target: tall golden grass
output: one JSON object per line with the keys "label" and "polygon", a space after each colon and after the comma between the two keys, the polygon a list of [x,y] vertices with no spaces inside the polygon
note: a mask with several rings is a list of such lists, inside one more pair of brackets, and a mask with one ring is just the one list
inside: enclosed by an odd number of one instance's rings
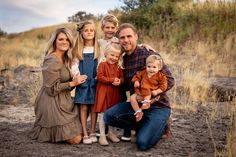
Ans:
{"label": "tall golden grass", "polygon": [[[169,64],[176,79],[178,85],[173,88],[172,91],[173,98],[172,102],[174,108],[179,108],[185,110],[189,110],[194,111],[195,107],[194,103],[197,102],[203,105],[207,105],[207,101],[212,101],[212,100],[219,104],[217,96],[214,92],[209,93],[209,89],[212,84],[211,79],[217,76],[221,76],[230,77],[235,79],[236,75],[236,32],[231,32],[226,35],[225,38],[218,38],[216,34],[216,38],[206,38],[197,35],[187,40],[177,47],[173,47],[169,41],[161,40],[155,37],[150,38],[146,36],[142,37],[145,41],[145,43],[148,43],[160,52],[166,63]],[[236,110],[235,97],[226,112],[230,114],[226,116],[228,116],[231,122],[227,134],[227,143],[226,150],[222,152],[219,150],[215,149],[215,156],[227,156],[231,157],[235,156],[236,152],[236,117]],[[219,8],[219,5],[215,5],[211,8],[211,5],[208,6],[200,4],[197,8],[204,9],[200,7],[203,7],[209,9]],[[232,6],[225,5],[225,9],[222,4],[220,10],[221,8],[226,13],[229,6],[232,10]],[[235,27],[235,23],[231,23],[229,27]],[[209,135],[211,130],[211,125],[209,122]],[[186,10],[190,8],[182,7]],[[209,100],[209,96],[212,98]]]}
{"label": "tall golden grass", "polygon": [[[217,76],[222,76],[231,77],[235,79],[236,75],[236,70],[235,55],[236,49],[235,45],[236,33],[229,35],[225,40],[216,42],[210,41],[202,41],[194,40],[188,41],[181,47],[173,49],[165,43],[155,43],[156,47],[155,48],[159,50],[164,59],[167,64],[169,64],[176,79],[178,85],[172,89],[173,93],[173,98],[172,102],[174,108],[179,108],[179,109],[195,111],[195,103],[197,102],[203,105],[208,105],[207,101],[212,101],[216,102],[215,108],[219,104],[217,96],[215,92],[209,93],[209,89],[212,85],[211,78]],[[223,156],[234,157],[236,153],[236,98],[230,103],[230,107],[226,107],[227,118],[228,116],[230,120],[227,135],[227,143],[226,150],[218,150],[215,146],[215,156]],[[209,133],[212,137],[212,140],[214,144],[214,138],[211,129],[213,123],[209,123],[209,119],[206,120],[207,125],[208,123]],[[222,110],[218,110],[215,112],[222,112]],[[149,40],[147,43],[151,42]],[[211,99],[208,98],[211,96]]]}
{"label": "tall golden grass", "polygon": [[[20,33],[14,34],[9,34],[8,36],[0,38],[0,68],[10,67],[12,68],[22,64],[34,66],[39,66],[42,61],[44,55],[43,53],[46,43],[51,35],[51,33],[57,29],[58,28],[64,27],[70,29],[75,34],[76,23],[63,23],[65,24],[61,24],[34,29]],[[101,31],[98,31],[98,34],[101,35]],[[100,27],[98,23],[97,21],[97,27]]]}
{"label": "tall golden grass", "polygon": [[75,24],[73,23],[64,23],[66,24],[62,24],[51,26],[34,29],[24,32],[16,34],[11,34],[5,37],[1,37],[0,40],[0,48],[1,46],[0,55],[0,68],[10,67],[11,68],[15,67],[22,64],[34,66],[39,66],[42,61],[43,55],[44,57],[43,51],[47,41],[49,38],[51,34],[56,28],[65,27],[70,29],[73,30],[75,29]]}

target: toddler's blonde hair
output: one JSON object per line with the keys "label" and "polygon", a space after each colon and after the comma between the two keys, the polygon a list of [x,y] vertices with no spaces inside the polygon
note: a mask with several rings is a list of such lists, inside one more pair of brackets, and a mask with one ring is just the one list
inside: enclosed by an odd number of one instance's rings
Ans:
{"label": "toddler's blonde hair", "polygon": [[154,63],[156,60],[158,63],[158,69],[161,70],[163,66],[163,60],[160,55],[151,55],[147,57],[146,61],[146,65],[149,63]]}
{"label": "toddler's blonde hair", "polygon": [[104,53],[105,57],[106,57],[108,53],[115,52],[119,52],[120,56],[118,61],[118,65],[122,70],[123,68],[123,59],[121,49],[121,45],[117,42],[112,42],[108,43],[104,50]]}

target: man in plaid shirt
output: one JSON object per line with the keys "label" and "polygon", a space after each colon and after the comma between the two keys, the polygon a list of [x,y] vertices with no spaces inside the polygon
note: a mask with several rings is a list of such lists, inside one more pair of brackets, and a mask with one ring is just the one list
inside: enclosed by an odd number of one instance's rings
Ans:
{"label": "man in plaid shirt", "polygon": [[[166,91],[155,97],[152,100],[151,106],[149,109],[141,110],[144,114],[140,122],[136,122],[135,114],[138,112],[142,112],[140,110],[136,111],[133,110],[129,101],[122,102],[112,107],[105,112],[104,117],[105,123],[109,125],[121,128],[125,130],[129,130],[133,129],[136,130],[136,141],[137,145],[140,150],[146,150],[152,148],[161,138],[165,130],[171,111],[169,100],[167,94],[166,96]],[[119,37],[119,41],[125,53],[123,57],[124,61],[124,67],[125,89],[131,93],[129,94],[134,94],[134,87],[131,81],[132,78],[136,72],[144,69],[147,57],[152,54],[160,55],[155,52],[147,50],[146,48],[140,47],[137,44],[138,36],[135,27],[131,24],[125,23],[120,26],[118,31]],[[167,76],[167,91],[174,86],[174,79],[171,73],[166,65],[164,65],[161,71]]]}

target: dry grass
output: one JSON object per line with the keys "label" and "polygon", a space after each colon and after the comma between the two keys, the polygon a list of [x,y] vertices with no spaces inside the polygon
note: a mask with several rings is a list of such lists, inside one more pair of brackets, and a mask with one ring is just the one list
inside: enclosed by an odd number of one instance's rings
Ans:
{"label": "dry grass", "polygon": [[205,9],[210,10],[208,9],[212,10],[223,9],[226,11],[227,11],[232,8],[232,5],[233,7],[235,2],[236,1],[232,0],[231,3],[224,3],[228,1],[214,0],[207,0],[207,3],[196,3],[192,1],[189,1],[189,3],[186,3],[186,1],[180,2],[178,3],[178,7],[182,9],[183,10],[189,11],[194,9],[196,8],[200,10],[204,10]]}
{"label": "dry grass", "polygon": [[[186,42],[182,45],[176,48],[171,47],[168,42],[155,40],[151,39],[146,39],[145,43],[149,43],[157,50],[159,50],[166,63],[170,65],[171,70],[176,78],[176,86],[171,90],[173,108],[176,108],[187,111],[195,111],[196,104],[208,105],[209,89],[212,83],[210,78],[217,76],[236,77],[236,52],[236,48],[235,44],[236,38],[236,33],[231,33],[224,40],[220,40],[216,41],[207,39],[207,40],[192,39]],[[208,125],[208,129],[213,143],[215,147],[215,156],[227,156],[231,157],[235,156],[236,152],[236,101],[234,100],[231,105],[231,107],[225,107],[224,116],[222,110],[217,110],[217,104],[214,109],[209,114],[209,118],[205,120]],[[227,134],[227,142],[226,150],[217,150],[217,149],[214,143],[214,136],[212,133],[212,128],[211,119],[214,119],[216,115],[220,115],[222,117],[226,116],[230,118],[231,124],[229,127]],[[216,96],[214,92],[209,94],[214,98],[210,100],[212,100],[219,104]]]}
{"label": "dry grass", "polygon": [[[0,38],[0,48],[1,46],[0,55],[0,69],[7,67],[9,67],[13,68],[18,66],[22,64],[34,66],[39,66],[41,63],[44,55],[43,52],[46,43],[51,35],[52,32],[56,29],[61,27],[65,27],[71,29],[74,34],[76,33],[75,29],[77,24],[73,23],[64,23],[66,24],[62,24],[51,26],[50,26],[34,29],[24,32],[16,34],[11,34],[7,36],[9,37],[4,37]],[[98,31],[99,36],[101,36],[101,31]],[[100,27],[97,22],[98,29]]]}
{"label": "dry grass", "polygon": [[38,65],[40,60],[42,56],[43,48],[43,42],[45,41],[39,40],[33,40],[25,38],[26,39],[21,40],[17,38],[13,38],[15,39],[3,39],[5,40],[1,42],[1,51],[2,51],[0,55],[0,67],[4,67],[4,66],[8,65],[11,67],[15,67],[21,64],[25,64],[34,66]]}
{"label": "dry grass", "polygon": [[66,23],[68,24],[63,24],[52,26],[44,27],[16,34],[11,34],[7,37],[4,37],[0,38],[0,48],[1,46],[0,55],[0,68],[9,67],[13,68],[17,66],[22,64],[34,66],[39,66],[42,61],[43,56],[44,56],[43,52],[45,45],[51,34],[56,28],[65,27],[70,29],[73,30],[75,29],[75,24],[73,23]]}

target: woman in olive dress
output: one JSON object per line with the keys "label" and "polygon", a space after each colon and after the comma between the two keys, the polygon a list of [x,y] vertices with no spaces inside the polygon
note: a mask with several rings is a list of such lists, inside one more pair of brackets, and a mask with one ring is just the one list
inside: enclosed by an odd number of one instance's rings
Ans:
{"label": "woman in olive dress", "polygon": [[69,29],[64,28],[60,28],[55,31],[52,35],[46,47],[45,52],[45,56],[42,68],[43,82],[42,86],[39,92],[35,101],[35,111],[36,119],[33,127],[29,134],[30,137],[41,142],[56,142],[65,141],[72,144],[79,144],[81,141],[81,133],[82,131],[78,113],[78,108],[74,105],[72,100],[70,91],[76,86],[80,84],[84,83],[87,77],[83,75],[77,75],[72,79],[70,70],[72,61],[73,38],[71,33]]}

